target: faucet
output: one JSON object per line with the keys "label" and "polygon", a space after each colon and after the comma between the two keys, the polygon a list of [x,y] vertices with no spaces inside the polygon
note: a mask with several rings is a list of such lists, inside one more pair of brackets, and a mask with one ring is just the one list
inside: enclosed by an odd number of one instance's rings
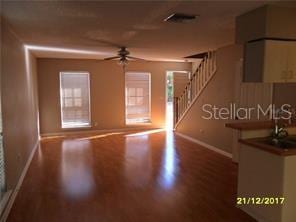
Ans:
{"label": "faucet", "polygon": [[[288,131],[284,128],[285,126],[285,124],[284,124],[281,126],[280,127],[279,120],[280,119],[282,114],[282,110],[281,109],[277,109],[275,112],[274,123],[274,128],[272,132],[272,138],[275,140],[281,139],[287,137],[288,135]],[[290,123],[290,120],[289,121]]]}

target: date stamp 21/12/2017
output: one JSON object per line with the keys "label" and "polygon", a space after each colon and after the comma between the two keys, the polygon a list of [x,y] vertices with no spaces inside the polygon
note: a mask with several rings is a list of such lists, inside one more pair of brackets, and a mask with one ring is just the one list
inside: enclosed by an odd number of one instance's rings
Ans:
{"label": "date stamp 21/12/2017", "polygon": [[283,205],[285,200],[285,198],[283,197],[237,197],[236,201],[237,205]]}

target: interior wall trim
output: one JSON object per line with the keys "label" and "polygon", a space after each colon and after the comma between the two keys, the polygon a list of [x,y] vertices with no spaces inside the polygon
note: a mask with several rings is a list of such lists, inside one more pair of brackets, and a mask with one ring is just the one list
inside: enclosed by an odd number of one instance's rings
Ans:
{"label": "interior wall trim", "polygon": [[194,143],[195,143],[206,148],[222,155],[232,159],[232,154],[222,150],[214,146],[210,145],[206,143],[196,139],[184,134],[175,131],[175,134]]}
{"label": "interior wall trim", "polygon": [[41,138],[55,136],[63,136],[82,135],[86,134],[103,133],[118,132],[127,131],[144,130],[161,129],[161,127],[141,126],[137,127],[130,127],[114,129],[110,129],[94,130],[82,130],[68,131],[52,133],[48,133],[40,134]]}
{"label": "interior wall trim", "polygon": [[295,42],[296,40],[296,39],[283,38],[269,37],[264,37],[262,38],[254,39],[247,42],[250,43],[256,42],[260,41],[267,40],[282,41],[290,41],[288,42],[292,41]]}
{"label": "interior wall trim", "polygon": [[1,217],[1,222],[5,222],[7,219],[9,215],[11,209],[13,205],[17,195],[20,189],[26,174],[28,170],[33,158],[36,151],[39,146],[39,140],[38,140],[35,145],[31,152],[29,157],[23,170],[20,176],[17,184],[14,190],[12,190],[12,192],[5,208]]}

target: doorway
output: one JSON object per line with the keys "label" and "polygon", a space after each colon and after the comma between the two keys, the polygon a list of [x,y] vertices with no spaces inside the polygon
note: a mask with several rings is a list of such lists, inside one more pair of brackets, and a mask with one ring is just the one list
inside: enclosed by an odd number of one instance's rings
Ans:
{"label": "doorway", "polygon": [[190,72],[186,71],[167,71],[166,74],[166,129],[169,130],[173,130],[174,128],[174,118],[175,120],[174,114],[175,110],[174,105],[174,100],[182,95],[186,86],[187,85],[190,78]]}
{"label": "doorway", "polygon": [[173,76],[173,72],[171,71],[167,71],[166,76],[166,130],[171,131],[173,130],[174,125],[174,121],[173,102],[174,97]]}

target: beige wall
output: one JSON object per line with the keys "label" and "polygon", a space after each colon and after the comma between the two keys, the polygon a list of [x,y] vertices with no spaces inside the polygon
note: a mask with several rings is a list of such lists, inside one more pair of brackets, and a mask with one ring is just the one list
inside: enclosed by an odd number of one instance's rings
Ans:
{"label": "beige wall", "polygon": [[242,47],[237,45],[232,45],[217,50],[217,72],[211,81],[197,100],[193,105],[185,117],[177,127],[177,131],[188,136],[189,136],[230,153],[232,152],[232,130],[225,128],[225,123],[230,122],[229,120],[205,120],[201,117],[206,113],[203,113],[202,106],[207,103],[221,107],[228,107],[235,99],[235,84],[236,66],[242,57]]}
{"label": "beige wall", "polygon": [[275,107],[279,107],[285,104],[289,104],[293,107],[296,107],[296,101],[295,97],[296,89],[296,83],[275,83],[274,86],[273,99],[273,103],[277,106]]}
{"label": "beige wall", "polygon": [[[270,83],[241,83],[240,86],[240,95],[238,103],[240,107],[247,108],[255,108],[259,105],[264,109],[262,110],[267,110],[268,108],[272,103],[272,97],[273,85]],[[263,115],[261,112],[258,118],[258,112],[252,112],[249,118],[253,121],[261,120],[269,120],[270,116],[268,115]],[[245,120],[248,121],[250,120]]]}
{"label": "beige wall", "polygon": [[[1,70],[1,76],[2,80],[1,84],[3,125],[4,153],[5,159],[5,165],[6,177],[8,189],[14,188],[27,161],[30,154],[38,140],[38,129],[36,83],[36,66],[35,59],[29,54],[26,61],[25,50],[22,44],[6,24],[2,24],[1,61],[2,65]],[[27,66],[30,62],[31,66]]]}
{"label": "beige wall", "polygon": [[285,7],[270,5],[266,5],[268,6],[261,7],[237,17],[236,22],[236,43],[242,44],[248,41],[263,38],[272,38],[296,39],[296,31],[295,27],[296,17],[296,11],[295,7]]}
{"label": "beige wall", "polygon": [[[65,59],[38,59],[37,63],[38,71],[39,104],[40,110],[40,128],[41,134],[56,133],[67,131],[61,129],[60,105],[59,92],[59,72],[64,71],[87,71],[90,73],[91,89],[91,106],[92,126],[89,130],[117,129],[126,127],[125,122],[124,74],[121,66],[118,65],[116,61],[84,60]],[[151,97],[152,117],[152,123],[149,127],[163,127],[165,123],[165,95],[166,71],[176,71],[191,70],[191,63],[155,62],[131,62],[127,67],[126,71],[151,72],[151,89],[152,93]]]}

